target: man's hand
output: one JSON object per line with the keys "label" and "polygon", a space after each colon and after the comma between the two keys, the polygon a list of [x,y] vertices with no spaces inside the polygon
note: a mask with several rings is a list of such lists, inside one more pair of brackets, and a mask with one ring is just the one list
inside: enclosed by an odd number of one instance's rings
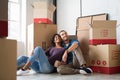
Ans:
{"label": "man's hand", "polygon": [[66,63],[67,59],[68,51],[66,50],[63,55],[62,57],[62,61]]}

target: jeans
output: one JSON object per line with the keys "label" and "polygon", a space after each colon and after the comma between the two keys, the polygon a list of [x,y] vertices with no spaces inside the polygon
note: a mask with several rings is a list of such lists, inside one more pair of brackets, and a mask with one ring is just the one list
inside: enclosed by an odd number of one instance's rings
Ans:
{"label": "jeans", "polygon": [[17,58],[17,67],[19,67],[26,64],[28,60],[29,61],[32,63],[30,67],[30,68],[39,73],[50,73],[54,71],[54,66],[49,63],[48,58],[45,53],[43,49],[40,47],[36,47],[34,50],[34,52],[32,56],[30,57],[25,56],[21,56]]}

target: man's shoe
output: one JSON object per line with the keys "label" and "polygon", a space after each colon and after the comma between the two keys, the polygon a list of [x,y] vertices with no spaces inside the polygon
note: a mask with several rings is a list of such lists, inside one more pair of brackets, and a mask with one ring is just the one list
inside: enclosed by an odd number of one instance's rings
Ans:
{"label": "man's shoe", "polygon": [[87,69],[91,71],[92,74],[93,72],[93,70],[91,68],[87,67]]}
{"label": "man's shoe", "polygon": [[88,68],[80,68],[80,72],[79,70],[80,74],[88,74],[93,72],[92,69]]}

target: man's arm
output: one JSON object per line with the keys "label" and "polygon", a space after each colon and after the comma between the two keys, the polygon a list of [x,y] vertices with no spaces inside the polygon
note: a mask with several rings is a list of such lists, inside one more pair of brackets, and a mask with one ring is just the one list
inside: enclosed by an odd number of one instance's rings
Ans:
{"label": "man's arm", "polygon": [[67,49],[67,53],[71,52],[72,51],[78,47],[78,43],[74,43]]}
{"label": "man's arm", "polygon": [[72,44],[64,53],[62,59],[63,62],[66,62],[67,60],[67,54],[72,51],[78,47],[78,43],[76,42]]}

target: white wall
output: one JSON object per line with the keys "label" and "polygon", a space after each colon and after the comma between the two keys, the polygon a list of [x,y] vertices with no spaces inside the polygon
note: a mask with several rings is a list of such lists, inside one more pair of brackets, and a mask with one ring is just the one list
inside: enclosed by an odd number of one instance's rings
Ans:
{"label": "white wall", "polygon": [[[82,17],[83,16],[98,14],[103,13],[108,13],[109,15],[109,19],[112,20],[117,20],[117,25],[120,24],[120,0],[82,0],[82,12],[81,13],[80,11],[80,0],[58,0],[57,3],[57,19],[58,31],[60,31],[62,29],[68,30],[66,31],[70,34],[75,34],[76,26],[76,21],[77,17],[80,17],[81,15],[79,14],[82,13]],[[117,43],[120,44],[120,26],[118,26],[117,29]]]}
{"label": "white wall", "polygon": [[63,29],[67,31],[69,33],[67,34],[74,35],[75,34],[76,26],[76,20],[78,16],[79,18],[80,14],[80,0],[57,0],[57,20],[58,32]]}

